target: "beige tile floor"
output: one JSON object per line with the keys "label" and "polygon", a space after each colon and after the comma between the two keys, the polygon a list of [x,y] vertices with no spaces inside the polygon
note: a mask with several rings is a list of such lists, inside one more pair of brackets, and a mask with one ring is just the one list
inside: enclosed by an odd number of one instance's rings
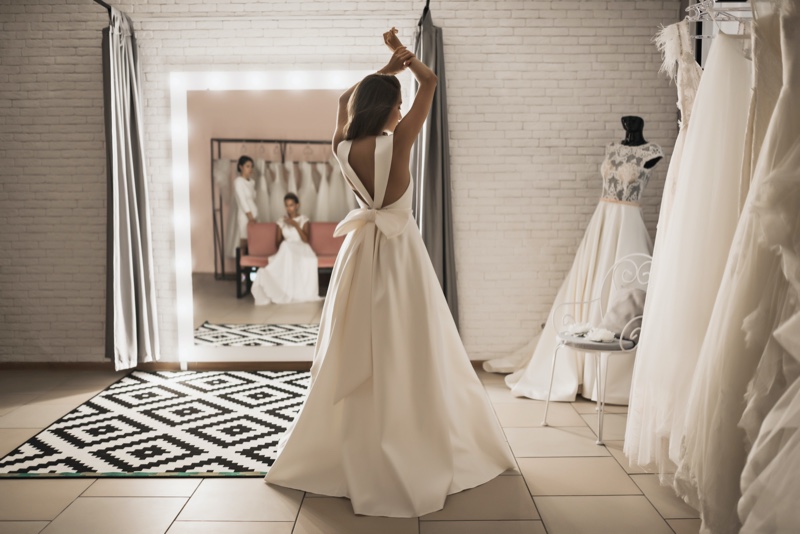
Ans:
{"label": "beige tile floor", "polygon": [[193,280],[194,327],[196,328],[207,321],[213,324],[317,324],[320,320],[323,301],[291,304],[256,306],[252,296],[236,299],[235,280],[214,280],[213,274],[202,274],[194,273]]}
{"label": "beige tile floor", "polygon": [[[397,519],[354,516],[348,500],[314,495],[265,485],[260,479],[92,479],[0,480],[0,534],[24,533],[115,534],[135,533],[204,534],[517,534],[530,533],[569,534],[612,533],[619,534],[698,533],[698,514],[658,483],[657,477],[627,464],[621,450],[626,408],[616,406],[605,427],[610,439],[605,447],[595,445],[593,404],[582,401],[551,405],[550,428],[539,427],[543,402],[516,399],[503,387],[501,376],[479,373],[520,467],[477,488],[448,497],[444,509],[420,518]],[[0,372],[0,456],[7,452],[121,376],[110,372],[6,370]]]}

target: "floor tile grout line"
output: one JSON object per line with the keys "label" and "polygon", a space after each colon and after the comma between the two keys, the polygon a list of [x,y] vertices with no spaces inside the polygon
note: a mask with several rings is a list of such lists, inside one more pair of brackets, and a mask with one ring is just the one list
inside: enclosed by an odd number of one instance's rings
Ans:
{"label": "floor tile grout line", "polygon": [[178,511],[173,519],[165,531],[164,530],[165,534],[170,530],[189,502],[194,496],[202,484],[206,479],[201,479],[200,483],[198,483],[194,489],[188,497],[185,497],[185,501],[183,505]]}
{"label": "floor tile grout line", "polygon": [[299,516],[301,512],[303,503],[304,503],[308,494],[309,493],[304,491],[299,505],[298,508],[296,516],[292,526],[292,529],[290,534],[293,534],[296,528],[297,528],[297,524],[299,520]]}

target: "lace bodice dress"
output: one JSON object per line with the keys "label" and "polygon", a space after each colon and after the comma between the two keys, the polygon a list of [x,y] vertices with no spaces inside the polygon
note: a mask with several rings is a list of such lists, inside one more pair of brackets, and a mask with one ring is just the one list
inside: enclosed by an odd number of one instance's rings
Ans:
{"label": "lace bodice dress", "polygon": [[645,164],[654,159],[663,157],[663,151],[659,145],[650,143],[638,146],[628,146],[618,142],[611,142],[606,149],[606,157],[601,166],[601,173],[603,180],[603,188],[601,200],[607,201],[628,203],[638,205],[640,197],[650,178],[652,169],[645,168]]}

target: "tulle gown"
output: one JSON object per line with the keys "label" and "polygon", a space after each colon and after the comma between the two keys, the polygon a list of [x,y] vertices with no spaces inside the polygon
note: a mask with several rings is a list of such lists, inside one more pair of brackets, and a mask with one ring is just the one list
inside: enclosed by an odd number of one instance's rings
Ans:
{"label": "tulle gown", "polygon": [[[605,159],[601,167],[603,182],[603,193],[577,252],[571,269],[557,294],[546,324],[527,365],[506,378],[506,383],[512,390],[512,395],[540,399],[546,399],[553,355],[556,345],[556,331],[552,323],[553,312],[564,303],[587,301],[598,298],[603,279],[614,264],[623,257],[634,253],[651,254],[651,241],[642,217],[638,199],[648,182],[652,169],[645,168],[645,163],[663,156],[662,148],[650,142],[640,146],[628,146],[615,142],[607,146]],[[556,361],[551,400],[574,401],[580,387],[582,397],[596,399],[594,355],[581,353],[564,348]],[[608,359],[606,402],[614,404],[627,404],[633,365],[633,354],[621,354]],[[600,311],[599,307],[581,308],[575,307],[570,311],[578,322],[600,323]]]}
{"label": "tulle gown", "polygon": [[[675,476],[676,491],[701,511],[705,528],[715,532],[735,531],[739,528],[735,506],[740,496],[738,481],[746,459],[745,437],[738,425],[744,409],[743,401],[748,381],[753,377],[764,346],[752,337],[748,340],[742,327],[747,316],[756,309],[763,294],[768,293],[774,299],[774,281],[779,269],[779,258],[760,241],[758,223],[752,212],[752,204],[764,179],[776,162],[773,155],[775,136],[784,137],[788,132],[770,126],[769,137],[765,138],[780,90],[782,73],[779,22],[777,13],[758,16],[753,28],[754,83],[750,117],[750,131],[745,148],[745,159],[742,191],[753,190],[753,197],[742,213],[734,236],[718,294],[699,355],[690,393],[679,466]],[[750,181],[749,176],[751,169],[750,161],[757,162]],[[751,157],[748,153],[751,149],[757,151]],[[763,142],[764,152],[758,154]],[[778,109],[778,114],[789,111]]]}
{"label": "tulle gown", "polygon": [[[252,293],[256,305],[296,303],[319,300],[318,269],[318,261],[316,255],[308,243],[303,242],[296,228],[288,224],[282,218],[277,221],[284,238],[276,254],[270,257],[266,266],[259,269],[252,287]],[[300,215],[294,219],[302,228],[309,220],[306,216]]]}
{"label": "tulle gown", "polygon": [[412,184],[397,202],[383,205],[393,150],[392,136],[378,136],[375,151],[375,198],[371,197],[348,162],[351,141],[342,141],[337,152],[345,173],[364,201],[337,226],[337,234],[348,234],[337,258],[323,310],[313,365],[311,387],[304,407],[278,446],[279,454],[265,481],[322,495],[350,497],[355,514],[413,518],[443,508],[446,496],[485,483],[514,465],[514,461],[484,390],[471,365],[448,308],[425,247],[411,216]]}
{"label": "tulle gown", "polygon": [[750,92],[750,64],[743,55],[743,40],[720,33],[714,40],[697,94],[680,164],[677,186],[669,224],[665,232],[658,234],[659,250],[653,261],[629,408],[624,448],[625,453],[633,464],[671,471],[679,453],[690,385],[722,276],[739,215],[739,182]]}

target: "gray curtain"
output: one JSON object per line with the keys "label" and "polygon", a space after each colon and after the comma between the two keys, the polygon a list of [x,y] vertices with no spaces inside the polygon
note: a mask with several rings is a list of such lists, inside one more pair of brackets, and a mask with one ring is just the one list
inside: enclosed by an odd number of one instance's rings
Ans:
{"label": "gray curtain", "polygon": [[159,349],[150,221],[145,161],[143,151],[142,102],[136,42],[131,21],[124,13],[112,8],[109,27],[103,33],[104,100],[108,188],[108,232],[106,318],[106,341],[107,357],[114,357],[116,370],[132,368],[139,362],[159,360]]}
{"label": "gray curtain", "polygon": [[438,84],[430,113],[413,149],[411,160],[411,169],[415,185],[414,211],[415,217],[453,317],[458,326],[458,303],[453,238],[449,151],[449,129],[447,117],[446,82],[442,29],[433,25],[430,10],[426,9],[416,34],[414,51],[417,58],[428,66],[438,76]]}

